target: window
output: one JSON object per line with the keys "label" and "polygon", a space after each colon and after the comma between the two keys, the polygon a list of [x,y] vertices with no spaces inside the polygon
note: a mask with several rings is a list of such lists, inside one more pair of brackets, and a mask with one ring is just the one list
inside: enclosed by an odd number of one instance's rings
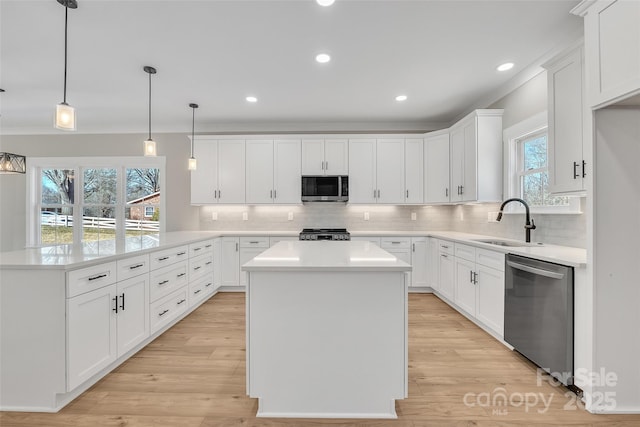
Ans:
{"label": "window", "polygon": [[132,158],[32,158],[29,163],[28,180],[29,201],[34,206],[30,211],[28,234],[27,238],[30,246],[65,244],[106,240],[157,233],[163,228],[164,220],[160,214],[164,200],[161,195],[163,184],[164,158]]}
{"label": "window", "polygon": [[[549,190],[549,183],[547,137],[547,113],[543,112],[504,131],[504,138],[507,145],[506,165],[505,170],[507,174],[505,194],[509,197],[516,197],[521,198],[527,202],[533,212],[552,213],[579,213],[579,199],[574,197],[565,197],[550,195]],[[509,207],[510,212],[519,212],[524,209],[520,206],[512,203]]]}

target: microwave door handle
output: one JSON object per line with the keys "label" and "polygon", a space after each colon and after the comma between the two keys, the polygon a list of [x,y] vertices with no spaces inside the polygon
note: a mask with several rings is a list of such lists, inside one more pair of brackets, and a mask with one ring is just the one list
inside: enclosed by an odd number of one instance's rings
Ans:
{"label": "microwave door handle", "polygon": [[530,273],[550,278],[557,279],[563,279],[565,275],[561,273],[558,273],[543,269],[533,267],[525,265],[511,261],[507,261],[507,265],[513,268]]}

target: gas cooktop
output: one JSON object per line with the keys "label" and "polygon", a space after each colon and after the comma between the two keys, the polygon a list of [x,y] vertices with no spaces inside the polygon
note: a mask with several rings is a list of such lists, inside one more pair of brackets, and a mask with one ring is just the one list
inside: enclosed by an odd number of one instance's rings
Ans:
{"label": "gas cooktop", "polygon": [[350,240],[350,233],[346,229],[342,228],[335,228],[337,229],[329,228],[321,228],[317,229],[303,229],[299,236],[299,240],[311,240],[315,241],[320,240],[334,240],[343,241]]}

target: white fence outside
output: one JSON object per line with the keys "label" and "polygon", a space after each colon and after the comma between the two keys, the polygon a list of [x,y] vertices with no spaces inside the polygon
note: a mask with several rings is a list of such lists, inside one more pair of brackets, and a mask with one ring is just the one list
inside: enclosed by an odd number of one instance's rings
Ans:
{"label": "white fence outside", "polygon": [[[41,225],[58,226],[65,226],[69,227],[73,226],[73,216],[69,215],[60,215],[50,212],[42,212],[41,217]],[[113,218],[89,217],[83,217],[82,224],[82,228],[115,229],[116,227],[116,220]],[[125,219],[125,229],[128,230],[153,231],[159,231],[159,221],[137,220]]]}

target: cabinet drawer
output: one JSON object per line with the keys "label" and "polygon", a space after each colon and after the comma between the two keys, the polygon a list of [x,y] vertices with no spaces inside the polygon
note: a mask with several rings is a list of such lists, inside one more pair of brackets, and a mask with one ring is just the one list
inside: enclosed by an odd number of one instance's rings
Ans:
{"label": "cabinet drawer", "polygon": [[411,239],[403,237],[393,237],[389,238],[384,236],[381,240],[380,246],[384,249],[396,249],[400,248],[402,249],[406,249],[410,248],[411,244]]}
{"label": "cabinet drawer", "polygon": [[211,295],[214,289],[213,284],[212,278],[208,277],[204,277],[194,282],[189,285],[189,306],[191,307],[197,304],[208,296]]}
{"label": "cabinet drawer", "polygon": [[151,304],[150,309],[150,321],[151,333],[155,333],[186,311],[188,307],[188,287],[184,286],[163,298]]}
{"label": "cabinet drawer", "polygon": [[213,240],[207,240],[205,241],[193,243],[189,245],[189,257],[199,256],[206,253],[213,253]]}
{"label": "cabinet drawer", "polygon": [[116,261],[67,272],[67,299],[111,284],[116,282]]}
{"label": "cabinet drawer", "polygon": [[189,259],[189,281],[190,281],[208,274],[211,275],[213,272],[213,253],[205,253],[205,254]]}
{"label": "cabinet drawer", "polygon": [[188,259],[188,247],[189,246],[185,245],[156,252],[150,253],[150,269],[153,270],[184,260]]}
{"label": "cabinet drawer", "polygon": [[154,301],[172,292],[176,289],[188,283],[187,265],[187,261],[181,261],[179,263],[161,268],[150,273],[150,301]]}
{"label": "cabinet drawer", "polygon": [[476,263],[488,267],[504,272],[505,266],[505,254],[503,253],[482,249],[476,248]]}
{"label": "cabinet drawer", "polygon": [[440,253],[444,253],[452,255],[454,254],[454,243],[449,241],[443,240],[438,240],[438,248]]}
{"label": "cabinet drawer", "polygon": [[138,256],[120,260],[117,261],[117,280],[120,281],[140,275],[149,272],[149,254]]}
{"label": "cabinet drawer", "polygon": [[245,248],[255,247],[268,248],[269,246],[269,237],[240,237],[240,247]]}
{"label": "cabinet drawer", "polygon": [[454,247],[455,249],[455,256],[475,263],[476,257],[476,248],[471,246],[455,243]]}

